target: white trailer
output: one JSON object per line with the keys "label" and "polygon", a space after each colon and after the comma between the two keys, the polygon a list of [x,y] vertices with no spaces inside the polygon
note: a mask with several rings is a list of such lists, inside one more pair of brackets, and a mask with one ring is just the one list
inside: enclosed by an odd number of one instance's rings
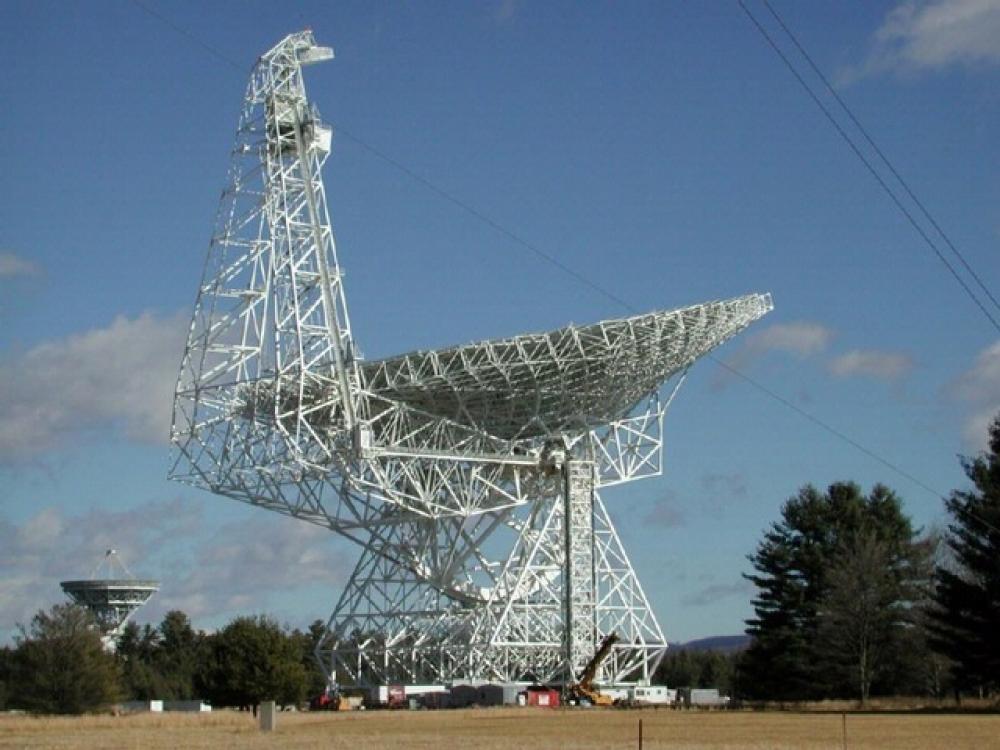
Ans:
{"label": "white trailer", "polygon": [[729,697],[720,695],[719,689],[709,688],[689,688],[682,691],[682,702],[687,707],[725,707],[729,702]]}
{"label": "white trailer", "polygon": [[671,705],[676,696],[676,691],[661,685],[638,685],[630,689],[629,693],[629,701],[636,704],[661,705]]}

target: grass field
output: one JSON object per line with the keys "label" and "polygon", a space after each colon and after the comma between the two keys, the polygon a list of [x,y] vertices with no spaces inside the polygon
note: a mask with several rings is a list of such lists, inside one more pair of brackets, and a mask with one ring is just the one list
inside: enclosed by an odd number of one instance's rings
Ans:
{"label": "grass field", "polygon": [[[362,750],[382,748],[504,750],[525,747],[544,749],[638,748],[638,720],[643,721],[644,748],[665,748],[719,750],[794,748],[842,750],[844,746],[843,721],[840,713],[768,712],[688,712],[666,711],[505,709],[279,714],[277,731],[262,735],[250,715],[226,711],[203,715],[187,714],[69,717],[0,716],[0,748],[308,748],[340,748]],[[1000,714],[910,714],[870,713],[846,715],[846,747],[871,750],[1000,749]]]}

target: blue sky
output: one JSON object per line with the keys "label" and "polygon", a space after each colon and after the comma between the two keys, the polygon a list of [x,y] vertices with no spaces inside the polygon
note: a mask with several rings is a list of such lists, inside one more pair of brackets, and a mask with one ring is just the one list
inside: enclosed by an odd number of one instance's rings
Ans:
{"label": "blue sky", "polygon": [[[627,311],[360,146],[366,143],[642,312],[757,291],[772,291],[776,311],[716,354],[759,382],[940,493],[965,485],[957,457],[982,447],[986,421],[1000,409],[1000,337],[896,209],[734,3],[212,3],[109,0],[101,3],[11,2],[0,7],[0,164],[0,638],[60,597],[58,580],[87,574],[108,547],[116,547],[134,572],[163,579],[163,590],[137,619],[154,620],[178,606],[208,629],[241,612],[269,612],[296,626],[330,614],[356,549],[322,530],[166,481],[169,401],[248,75],[256,56],[290,32],[309,26],[338,56],[306,73],[310,97],[339,132],[325,174],[355,336],[368,357],[618,317]],[[920,527],[943,524],[941,499],[706,360],[694,368],[666,418],[666,474],[604,495],[644,586],[671,641],[739,631],[750,610],[745,557],[797,487],[846,479],[892,486]],[[1000,1],[984,0],[840,4],[772,2],[995,296],[1000,288]],[[747,3],[772,32],[777,28],[762,3]]]}

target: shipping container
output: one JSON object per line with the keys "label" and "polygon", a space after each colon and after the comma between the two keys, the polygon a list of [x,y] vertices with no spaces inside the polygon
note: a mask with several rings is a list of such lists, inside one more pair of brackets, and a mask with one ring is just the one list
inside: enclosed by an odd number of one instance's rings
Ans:
{"label": "shipping container", "polygon": [[556,688],[542,687],[528,687],[526,691],[526,705],[533,706],[554,708],[560,706],[560,693]]}
{"label": "shipping container", "polygon": [[728,696],[721,696],[718,689],[710,688],[681,688],[678,692],[678,698],[681,704],[686,707],[721,707],[727,705],[729,701]]}

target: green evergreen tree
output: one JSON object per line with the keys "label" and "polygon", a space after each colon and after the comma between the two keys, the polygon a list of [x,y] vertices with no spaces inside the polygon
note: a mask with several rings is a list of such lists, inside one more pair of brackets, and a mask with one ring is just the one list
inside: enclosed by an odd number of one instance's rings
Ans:
{"label": "green evergreen tree", "polygon": [[[876,678],[876,661],[882,674],[891,674],[892,645],[912,627],[909,614],[921,595],[920,576],[927,577],[926,546],[920,543],[894,492],[879,484],[866,496],[855,483],[837,482],[823,492],[808,484],[782,506],[782,518],[766,531],[755,552],[748,557],[755,571],[746,577],[758,588],[753,602],[755,616],[747,622],[752,644],[739,661],[738,683],[744,697],[784,700],[798,700],[828,697],[866,696],[860,685],[870,686]],[[862,660],[860,652],[842,648],[848,637],[847,588],[863,584],[863,573],[847,564],[846,557],[866,536],[876,544],[886,569],[885,592],[881,583],[877,606],[887,606],[893,615],[879,620],[875,635],[865,642],[868,648]],[[895,686],[884,685],[890,693]]]}
{"label": "green evergreen tree", "polygon": [[967,491],[954,491],[946,501],[946,508],[952,519],[947,543],[954,556],[954,566],[942,565],[937,568],[932,645],[953,660],[957,688],[992,692],[1000,688],[1000,414],[989,427],[988,450],[977,457],[962,459],[963,469],[975,488]]}
{"label": "green evergreen tree", "polygon": [[692,652],[686,650],[670,648],[662,660],[654,676],[654,682],[672,687],[687,687],[695,685],[698,677],[698,671],[693,660]]}
{"label": "green evergreen tree", "polygon": [[711,650],[699,651],[676,648],[671,648],[661,662],[654,676],[654,682],[676,688],[681,687],[718,688],[722,694],[730,695],[733,688],[733,676],[738,655]]}
{"label": "green evergreen tree", "polygon": [[201,669],[206,654],[202,635],[194,630],[189,618],[183,611],[173,610],[165,615],[158,629],[158,639],[150,633],[142,647],[151,649],[152,656],[151,665],[158,674],[160,682],[161,697],[167,699],[188,700],[201,697],[197,692],[196,677]]}
{"label": "green evergreen tree", "polygon": [[130,700],[173,699],[172,688],[164,678],[158,665],[163,660],[157,657],[160,646],[160,632],[147,623],[141,628],[131,620],[126,625],[117,643],[116,654],[122,671],[124,695]]}

